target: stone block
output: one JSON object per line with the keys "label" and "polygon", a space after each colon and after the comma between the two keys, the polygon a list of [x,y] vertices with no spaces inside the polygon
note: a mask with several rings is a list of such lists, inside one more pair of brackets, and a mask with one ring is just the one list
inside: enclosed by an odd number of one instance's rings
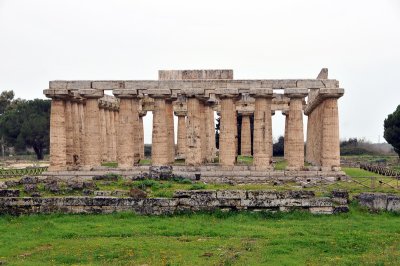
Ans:
{"label": "stone block", "polygon": [[186,88],[181,90],[181,94],[186,95],[187,97],[200,96],[198,95],[203,96],[204,94],[204,89],[202,88]]}
{"label": "stone block", "polygon": [[113,92],[114,95],[119,98],[130,98],[137,97],[138,93],[139,92],[135,89],[114,89]]}
{"label": "stone block", "polygon": [[92,83],[91,81],[84,80],[80,80],[78,81],[68,81],[66,87],[67,90],[72,90],[89,89],[93,87],[91,87]]}
{"label": "stone block", "polygon": [[146,93],[152,97],[161,96],[166,96],[171,95],[171,90],[169,89],[148,89]]}
{"label": "stone block", "polygon": [[19,197],[20,194],[20,190],[6,189],[1,189],[0,192],[0,197]]}
{"label": "stone block", "polygon": [[276,89],[293,88],[297,87],[297,80],[263,80],[261,83],[261,87]]}
{"label": "stone block", "polygon": [[388,195],[387,200],[387,210],[389,211],[396,212],[400,212],[400,196],[390,195]]}
{"label": "stone block", "polygon": [[100,98],[104,96],[104,92],[103,90],[89,89],[81,89],[77,92],[81,95],[86,98]]}
{"label": "stone block", "polygon": [[218,190],[216,193],[216,197],[219,199],[242,199],[246,198],[246,191],[244,190]]}
{"label": "stone block", "polygon": [[239,93],[238,88],[218,88],[215,90],[215,94],[218,95],[222,96],[225,95],[238,95]]}
{"label": "stone block", "polygon": [[334,210],[334,207],[333,207],[327,206],[329,207],[310,207],[309,210],[312,214],[333,214]]}
{"label": "stone block", "polygon": [[56,80],[58,81],[50,81],[49,84],[49,89],[52,90],[56,90],[65,89],[66,91],[67,87],[67,83],[69,82],[65,81],[60,81]]}
{"label": "stone block", "polygon": [[360,204],[361,205],[373,210],[386,210],[388,205],[388,195],[383,193],[361,193],[361,194],[357,196],[357,198]]}
{"label": "stone block", "polygon": [[109,90],[124,89],[125,87],[125,83],[124,81],[120,81],[117,80],[113,81],[93,81],[92,83],[92,87],[93,89],[104,90]]}

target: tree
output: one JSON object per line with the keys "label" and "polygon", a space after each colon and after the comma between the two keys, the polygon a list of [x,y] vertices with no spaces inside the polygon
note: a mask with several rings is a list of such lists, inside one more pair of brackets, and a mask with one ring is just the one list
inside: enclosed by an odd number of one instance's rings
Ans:
{"label": "tree", "polygon": [[4,113],[11,104],[14,98],[14,93],[11,89],[10,91],[3,91],[0,95],[0,115]]}
{"label": "tree", "polygon": [[395,111],[391,114],[389,114],[387,118],[384,121],[384,137],[388,143],[392,145],[394,149],[394,150],[398,155],[400,160],[400,104]]}
{"label": "tree", "polygon": [[44,150],[49,147],[50,110],[50,100],[45,100],[36,99],[27,101],[21,100],[14,101],[0,117],[0,135],[3,136],[5,140],[9,145],[14,146],[17,151],[23,150],[27,147],[32,147],[34,150],[38,159],[40,160],[44,158]]}

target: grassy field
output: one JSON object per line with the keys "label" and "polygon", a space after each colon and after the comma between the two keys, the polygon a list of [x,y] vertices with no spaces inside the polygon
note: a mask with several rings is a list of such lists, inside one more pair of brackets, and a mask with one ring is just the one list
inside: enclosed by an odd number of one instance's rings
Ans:
{"label": "grassy field", "polygon": [[103,215],[46,215],[13,217],[0,215],[0,261],[12,265],[55,265],[72,264],[97,265],[276,265],[400,265],[400,215],[385,213],[372,214],[356,206],[352,206],[350,213],[330,216],[321,216],[298,212],[292,213],[222,213],[183,215],[160,217],[137,216],[130,213]]}

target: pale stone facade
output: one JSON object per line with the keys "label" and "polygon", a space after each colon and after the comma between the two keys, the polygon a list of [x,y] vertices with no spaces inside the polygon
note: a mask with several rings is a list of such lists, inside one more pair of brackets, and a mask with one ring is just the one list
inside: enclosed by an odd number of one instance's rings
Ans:
{"label": "pale stone facade", "polygon": [[[144,156],[144,138],[143,119],[147,111],[153,112],[152,147],[152,164],[157,166],[172,165],[176,158],[184,159],[187,166],[200,166],[204,164],[214,163],[217,153],[215,142],[215,112],[220,113],[219,165],[230,168],[236,164],[238,147],[237,114],[242,113],[241,142],[241,155],[251,156],[251,147],[253,146],[254,170],[270,169],[272,160],[272,115],[277,111],[281,111],[285,116],[285,158],[288,164],[288,170],[303,170],[304,160],[327,171],[338,167],[340,163],[339,139],[338,100],[344,93],[337,80],[328,79],[327,70],[323,69],[317,79],[259,80],[233,80],[233,70],[213,70],[159,71],[159,80],[123,81],[51,81],[48,89],[43,92],[52,100],[50,139],[51,171],[90,169],[100,166],[102,162],[116,161],[121,168],[134,168]],[[304,154],[303,114],[308,115],[306,150]],[[174,115],[178,116],[177,143],[175,147]],[[254,129],[251,133],[250,115],[254,115]],[[108,90],[112,90],[114,96],[108,96],[103,93]],[[251,138],[253,132],[253,144]]]}

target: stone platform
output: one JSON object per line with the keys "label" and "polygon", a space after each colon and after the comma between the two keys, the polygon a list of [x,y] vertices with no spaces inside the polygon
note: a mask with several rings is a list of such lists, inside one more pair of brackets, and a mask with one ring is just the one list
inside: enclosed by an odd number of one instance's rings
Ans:
{"label": "stone platform", "polygon": [[40,198],[26,197],[22,198],[18,197],[0,197],[0,214],[9,214],[13,215],[47,213],[107,213],[127,211],[148,215],[157,215],[172,214],[182,212],[210,211],[221,210],[277,211],[303,210],[318,214],[330,214],[348,211],[348,193],[344,192],[334,192],[328,197],[316,197],[313,191],[287,191],[283,192],[256,190],[224,190],[220,191],[208,190],[195,190],[191,191],[176,191],[172,198],[134,198],[128,197],[124,198],[110,197],[60,197]]}
{"label": "stone platform", "polygon": [[238,166],[224,167],[212,165],[195,167],[185,166],[167,166],[163,167],[147,166],[139,166],[130,169],[110,168],[102,167],[94,168],[89,171],[65,171],[47,172],[43,173],[44,178],[51,176],[63,179],[79,178],[86,179],[91,179],[95,176],[111,174],[117,174],[132,180],[148,178],[160,179],[176,176],[209,183],[266,183],[279,181],[280,182],[297,182],[301,181],[316,182],[331,182],[348,179],[346,175],[343,171],[323,171],[311,168],[306,170],[300,171],[272,170],[258,170],[251,166]]}

